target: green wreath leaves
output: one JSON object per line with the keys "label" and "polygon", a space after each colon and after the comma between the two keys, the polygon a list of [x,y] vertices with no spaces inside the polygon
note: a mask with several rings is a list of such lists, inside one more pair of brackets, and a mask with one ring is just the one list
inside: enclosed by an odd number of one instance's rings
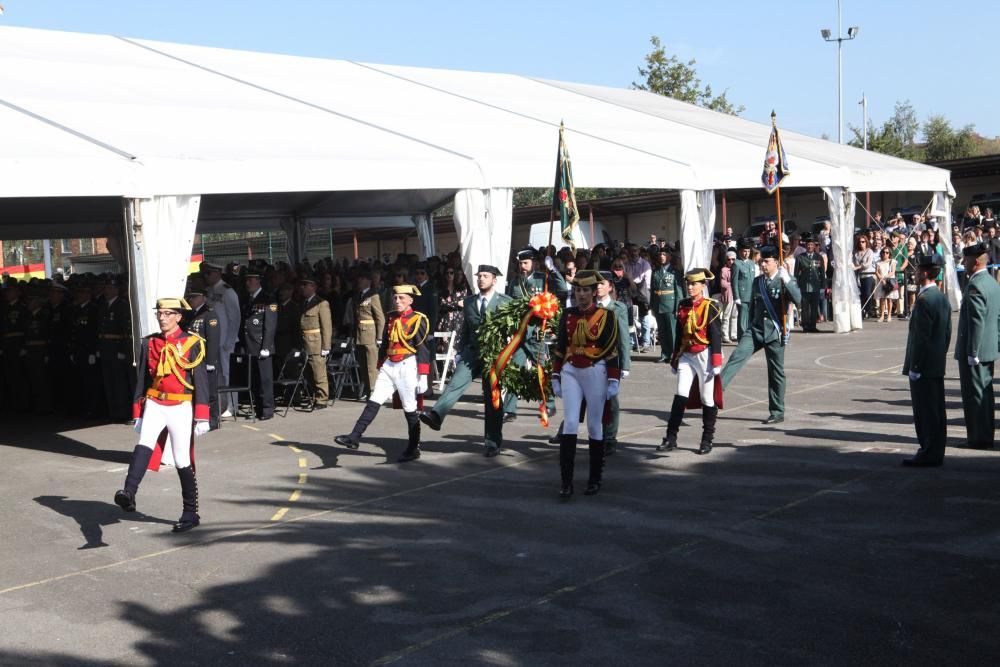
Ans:
{"label": "green wreath leaves", "polygon": [[[495,311],[487,314],[478,331],[480,358],[484,368],[489,368],[518,329],[524,317],[530,309],[529,298],[516,299],[498,307]],[[540,401],[542,397],[539,388],[536,368],[524,368],[524,352],[519,350],[504,370],[500,378],[500,386],[503,391],[513,393],[521,399],[531,401]],[[561,308],[554,318],[546,320],[544,336],[555,336],[561,312]],[[551,385],[548,378],[551,374],[551,362],[546,355],[543,365],[546,378],[546,393],[551,396]],[[530,336],[537,338],[541,320],[535,320],[529,326],[525,338],[526,342]]]}

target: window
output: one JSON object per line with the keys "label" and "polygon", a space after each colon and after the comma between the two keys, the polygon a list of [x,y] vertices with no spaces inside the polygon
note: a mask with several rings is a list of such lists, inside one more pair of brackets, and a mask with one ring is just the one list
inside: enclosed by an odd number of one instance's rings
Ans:
{"label": "window", "polygon": [[95,254],[95,242],[93,238],[87,239],[80,239],[79,245],[80,249],[80,253],[83,255],[91,255]]}
{"label": "window", "polygon": [[72,241],[69,239],[62,239],[60,244],[61,254],[72,254],[73,250],[72,249]]}

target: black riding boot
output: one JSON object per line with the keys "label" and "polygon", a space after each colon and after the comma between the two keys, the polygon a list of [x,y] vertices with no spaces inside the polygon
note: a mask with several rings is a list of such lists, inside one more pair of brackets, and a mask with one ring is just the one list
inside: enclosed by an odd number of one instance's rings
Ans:
{"label": "black riding boot", "polygon": [[718,406],[703,406],[703,431],[699,450],[698,454],[707,454],[712,451],[718,412]]}
{"label": "black riding boot", "polygon": [[604,440],[589,439],[589,459],[590,471],[588,480],[588,484],[585,491],[585,495],[593,495],[597,494],[601,487],[603,469],[605,457]]}
{"label": "black riding boot", "polygon": [[577,434],[564,434],[561,436],[560,447],[560,467],[562,484],[560,494],[560,498],[567,498],[573,495],[573,483],[575,455],[578,437]]}
{"label": "black riding boot", "polygon": [[198,513],[198,488],[194,465],[192,465],[187,467],[177,469],[178,476],[181,484],[183,509],[181,517],[174,525],[172,531],[176,533],[188,531],[200,524],[200,517]]}
{"label": "black riding boot", "polygon": [[152,449],[148,447],[137,445],[134,450],[127,474],[124,488],[115,493],[114,502],[126,512],[131,512],[136,510],[135,497],[139,486],[147,469],[152,453]]}
{"label": "black riding boot", "polygon": [[684,414],[685,406],[688,399],[685,396],[675,395],[672,404],[665,437],[664,437],[656,451],[671,451],[677,448],[677,436]]}
{"label": "black riding boot", "polygon": [[408,447],[399,458],[397,462],[406,462],[420,458],[420,425],[419,414],[416,412],[404,412],[408,428]]}
{"label": "black riding boot", "polygon": [[361,415],[358,419],[352,431],[349,435],[339,435],[335,437],[335,442],[351,449],[357,449],[360,444],[360,438],[377,415],[381,407],[381,404],[368,400]]}

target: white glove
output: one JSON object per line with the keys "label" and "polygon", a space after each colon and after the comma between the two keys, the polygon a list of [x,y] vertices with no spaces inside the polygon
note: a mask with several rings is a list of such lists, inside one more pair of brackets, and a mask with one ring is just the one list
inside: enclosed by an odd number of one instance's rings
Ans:
{"label": "white glove", "polygon": [[673,375],[677,375],[678,371],[678,368],[672,365],[671,366],[671,371]]}
{"label": "white glove", "polygon": [[967,357],[968,365],[971,366],[977,366],[981,363],[978,357],[970,356]]}
{"label": "white glove", "polygon": [[790,281],[791,277],[786,267],[782,266],[779,270],[778,275],[782,282],[787,285]]}
{"label": "white glove", "polygon": [[96,355],[92,354],[88,356],[88,365],[96,365],[96,361],[97,359]]}
{"label": "white glove", "polygon": [[427,375],[419,375],[417,383],[417,393],[422,394],[426,392],[428,388],[428,379]]}
{"label": "white glove", "polygon": [[143,419],[141,417],[134,420],[134,429],[137,433],[141,433],[141,428]]}
{"label": "white glove", "polygon": [[921,376],[921,373],[912,371],[909,371],[908,375],[910,380],[919,380]]}
{"label": "white glove", "polygon": [[99,351],[97,351],[95,357],[98,359],[102,358],[101,357],[101,355]]}
{"label": "white glove", "polygon": [[203,420],[195,421],[193,432],[196,437],[204,435],[210,431],[210,426],[208,421]]}
{"label": "white glove", "polygon": [[620,381],[617,379],[611,379],[608,381],[607,394],[608,399],[616,397],[619,393],[620,389]]}
{"label": "white glove", "polygon": [[722,368],[721,366],[714,366],[712,370],[712,375],[714,376],[718,376],[721,374]]}
{"label": "white glove", "polygon": [[557,397],[562,398],[561,381],[559,375],[552,375],[551,379],[553,394]]}
{"label": "white glove", "polygon": [[552,256],[546,256],[544,260],[545,266],[551,271],[555,271],[555,265]]}
{"label": "white glove", "polygon": [[460,362],[462,358],[460,354],[456,354],[454,358],[454,364],[457,366]]}
{"label": "white glove", "polygon": [[622,370],[621,373],[621,379],[625,379],[629,377],[630,371],[628,370]]}
{"label": "white glove", "polygon": [[328,357],[329,353],[330,355],[330,350],[321,350],[321,356],[324,358]]}
{"label": "white glove", "polygon": [[126,359],[126,355],[123,353],[120,352],[116,354],[118,360],[124,360]]}
{"label": "white glove", "polygon": [[734,302],[737,305],[741,305],[742,303],[741,299],[736,298]]}
{"label": "white glove", "polygon": [[261,349],[259,355],[260,358],[268,358],[270,355],[270,351],[266,349]]}
{"label": "white glove", "polygon": [[206,365],[206,370],[209,372],[214,372],[215,370],[215,366],[213,365]]}

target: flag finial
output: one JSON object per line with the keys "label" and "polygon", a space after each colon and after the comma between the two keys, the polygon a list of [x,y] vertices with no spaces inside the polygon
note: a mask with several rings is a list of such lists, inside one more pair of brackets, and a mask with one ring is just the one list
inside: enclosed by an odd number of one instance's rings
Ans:
{"label": "flag finial", "polygon": [[776,124],[776,114],[774,110],[772,109],[771,115],[772,125],[775,126]]}

